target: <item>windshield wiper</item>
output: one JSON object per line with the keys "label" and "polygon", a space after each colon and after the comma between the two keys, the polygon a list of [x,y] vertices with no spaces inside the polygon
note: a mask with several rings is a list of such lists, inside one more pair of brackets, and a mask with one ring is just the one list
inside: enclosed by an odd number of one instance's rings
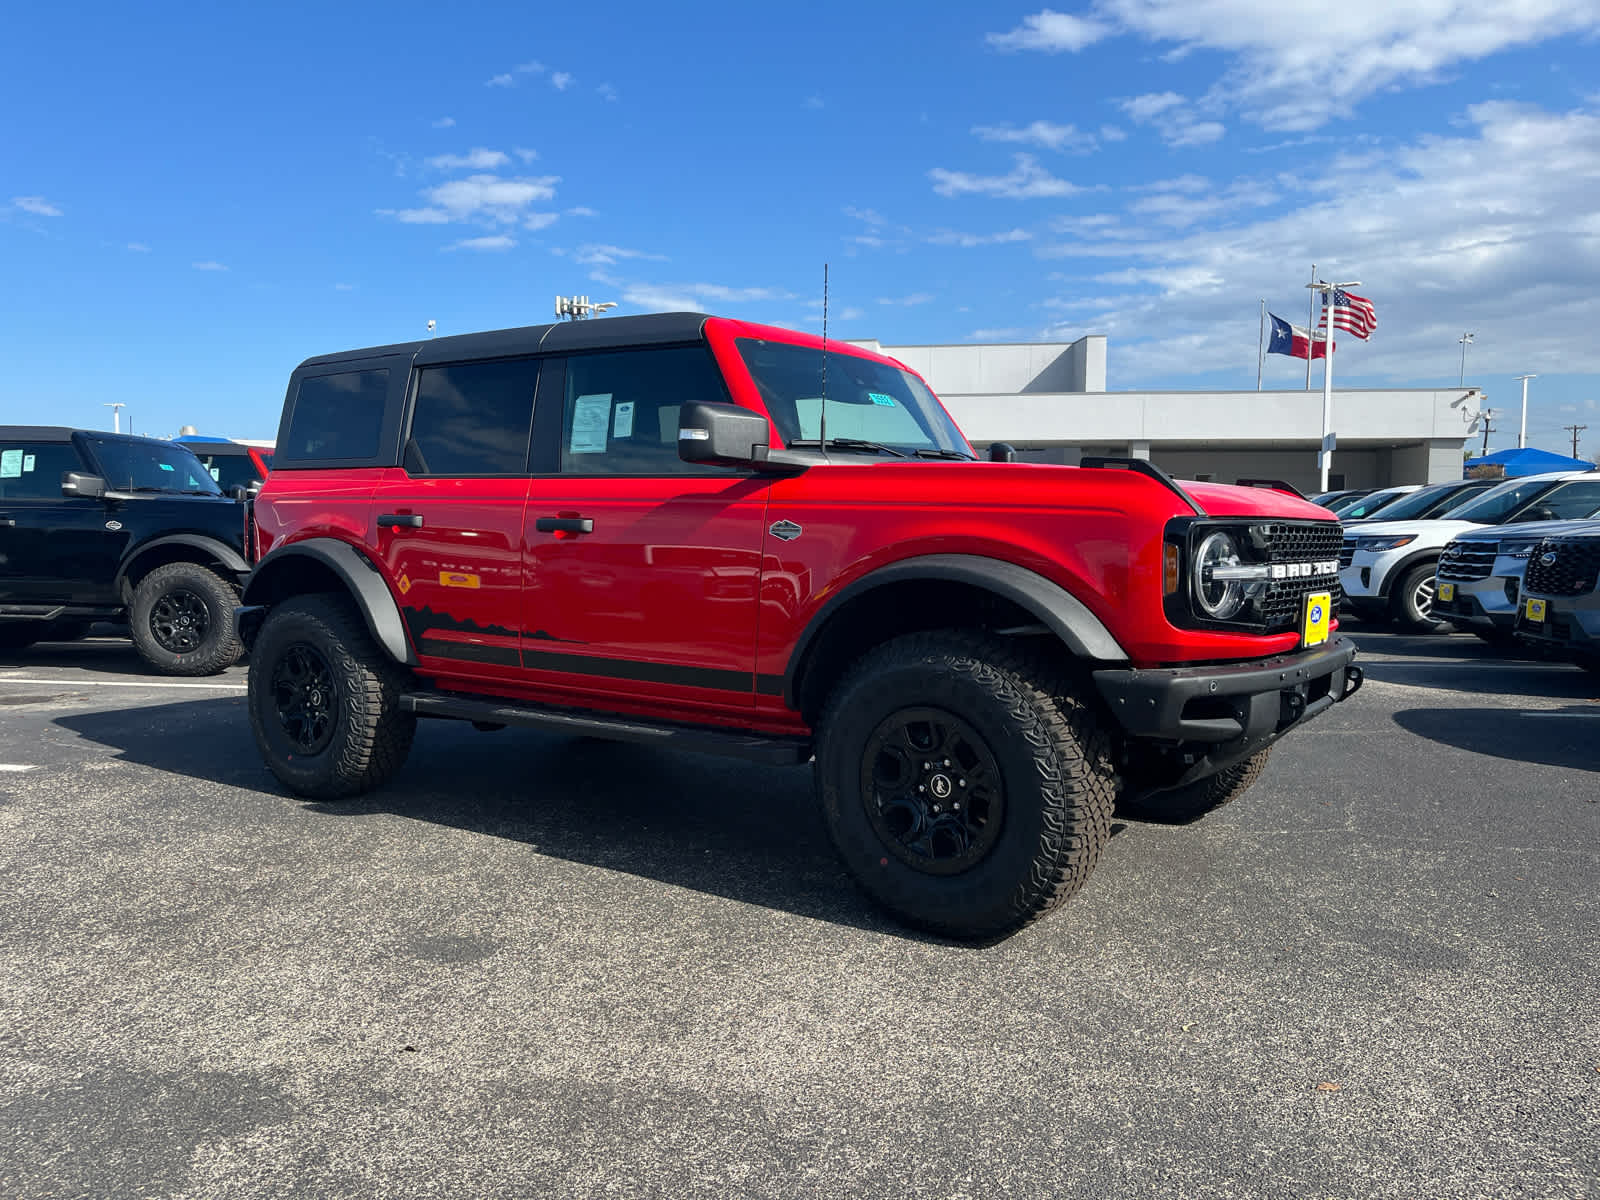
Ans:
{"label": "windshield wiper", "polygon": [[947,459],[963,461],[978,461],[976,457],[957,450],[938,448],[923,448],[915,451],[916,456],[927,458]]}
{"label": "windshield wiper", "polygon": [[[826,443],[822,443],[823,449],[835,448],[885,454],[902,458],[908,457],[904,452],[874,441],[845,437],[827,438]],[[797,439],[789,444],[795,446],[818,445],[818,439]]]}

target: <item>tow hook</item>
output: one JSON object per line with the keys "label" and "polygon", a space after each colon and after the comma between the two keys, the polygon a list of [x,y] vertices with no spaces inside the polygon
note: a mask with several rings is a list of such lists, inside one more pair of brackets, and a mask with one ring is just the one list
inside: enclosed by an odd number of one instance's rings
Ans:
{"label": "tow hook", "polygon": [[1346,666],[1344,674],[1345,678],[1345,686],[1340,701],[1348,699],[1359,691],[1364,682],[1364,672],[1361,667],[1352,663]]}

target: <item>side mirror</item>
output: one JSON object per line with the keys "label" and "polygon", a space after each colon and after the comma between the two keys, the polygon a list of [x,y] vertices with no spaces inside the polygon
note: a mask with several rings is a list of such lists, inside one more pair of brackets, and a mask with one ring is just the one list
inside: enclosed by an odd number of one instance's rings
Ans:
{"label": "side mirror", "polygon": [[61,485],[62,494],[69,497],[90,498],[103,498],[108,488],[104,478],[92,474],[68,471],[63,474]]}
{"label": "side mirror", "polygon": [[759,464],[767,459],[770,445],[770,426],[766,418],[746,409],[730,404],[691,402],[679,406],[678,451],[680,459],[689,462],[734,466]]}
{"label": "side mirror", "polygon": [[988,457],[990,462],[1011,462],[1015,460],[1016,450],[1012,444],[1005,442],[997,442],[990,445],[988,451]]}
{"label": "side mirror", "polygon": [[236,486],[232,491],[232,496],[235,500],[243,502],[253,500],[260,492],[262,488],[262,482],[257,479],[246,485]]}

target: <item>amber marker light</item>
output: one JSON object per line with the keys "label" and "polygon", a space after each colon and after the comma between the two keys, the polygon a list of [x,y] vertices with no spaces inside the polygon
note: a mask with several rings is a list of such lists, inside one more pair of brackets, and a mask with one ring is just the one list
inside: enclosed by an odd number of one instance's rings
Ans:
{"label": "amber marker light", "polygon": [[1180,552],[1177,545],[1167,542],[1164,546],[1164,594],[1171,595],[1177,593],[1180,589],[1181,584],[1180,561]]}

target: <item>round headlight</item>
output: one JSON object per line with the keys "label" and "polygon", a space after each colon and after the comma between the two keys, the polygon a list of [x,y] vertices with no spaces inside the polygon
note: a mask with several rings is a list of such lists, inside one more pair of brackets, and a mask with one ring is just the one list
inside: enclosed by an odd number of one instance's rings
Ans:
{"label": "round headlight", "polygon": [[1214,576],[1218,568],[1236,568],[1241,565],[1237,544],[1228,533],[1216,532],[1204,537],[1195,556],[1194,577],[1194,594],[1202,613],[1213,620],[1226,621],[1237,615],[1248,599],[1245,582],[1237,579],[1218,579]]}

